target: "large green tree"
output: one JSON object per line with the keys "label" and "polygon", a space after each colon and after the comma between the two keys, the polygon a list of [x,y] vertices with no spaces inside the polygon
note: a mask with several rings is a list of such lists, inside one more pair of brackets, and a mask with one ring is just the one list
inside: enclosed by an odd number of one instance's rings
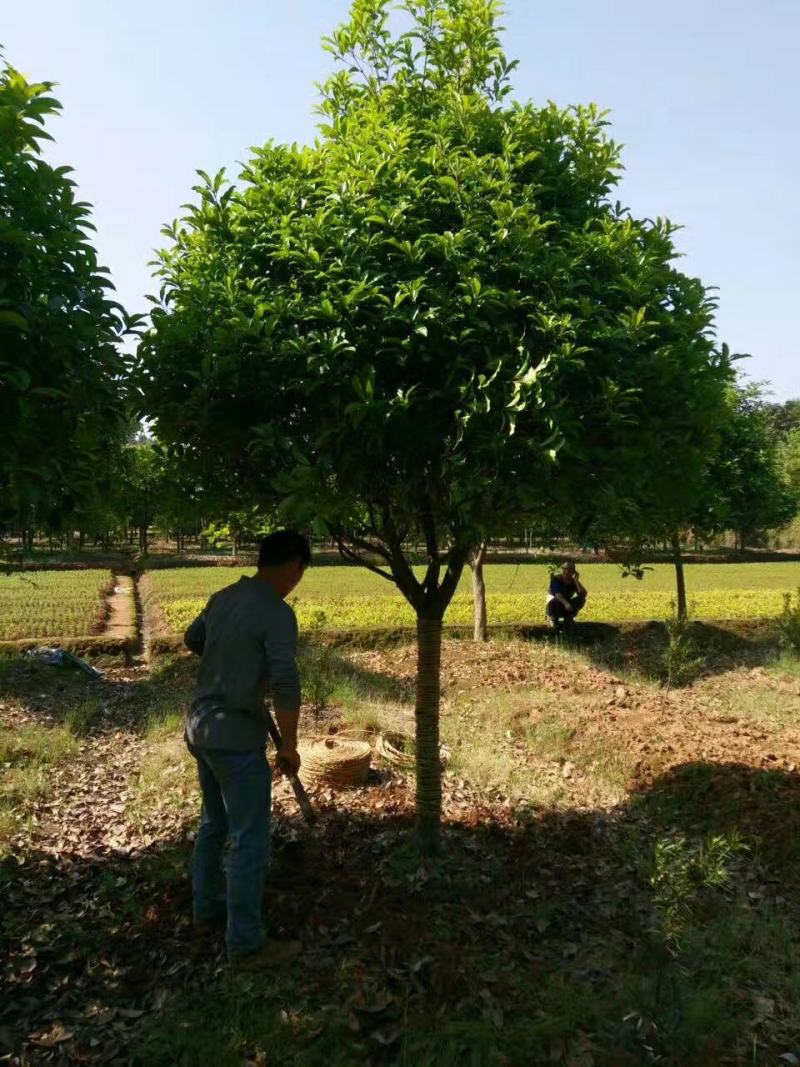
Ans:
{"label": "large green tree", "polygon": [[78,509],[83,492],[91,489],[98,459],[110,438],[117,436],[125,417],[121,382],[125,367],[119,346],[120,336],[131,323],[108,294],[111,285],[87,234],[92,228],[87,204],[77,199],[69,167],[53,167],[41,157],[40,141],[50,138],[43,125],[59,108],[48,83],[31,84],[9,64],[0,65],[0,426],[0,519],[18,519],[38,508],[58,506],[67,514]]}
{"label": "large green tree", "polygon": [[700,529],[712,525],[735,531],[739,549],[744,551],[748,544],[767,530],[782,526],[793,518],[797,507],[797,501],[782,470],[780,440],[776,435],[769,408],[764,402],[762,388],[756,383],[740,383],[730,389],[727,397],[729,413],[724,425],[718,450],[708,467],[709,499],[716,493],[718,500],[711,524],[701,515],[697,516]]}
{"label": "large green tree", "polygon": [[[552,490],[556,460],[570,486],[601,494],[611,470],[630,478],[662,452],[657,425],[679,401],[691,406],[720,382],[708,330],[713,309],[701,284],[676,272],[670,224],[640,222],[609,200],[621,163],[603,114],[593,107],[561,108],[513,103],[493,0],[405,0],[406,27],[390,25],[388,0],[355,0],[350,19],[326,44],[341,67],[324,86],[320,137],[311,147],[268,145],[254,152],[237,191],[220,176],[204,178],[189,214],[166,231],[172,244],[160,254],[161,293],[140,352],[142,406],[166,443],[190,442],[199,462],[227,463],[251,493],[281,491],[287,513],[325,523],[344,553],[395,583],[417,612],[417,803],[423,840],[436,841],[441,805],[438,734],[441,623],[471,549],[521,510],[540,508]],[[415,572],[408,549],[422,543],[428,563]]]}
{"label": "large green tree", "polygon": [[[639,480],[630,485],[618,508],[603,509],[591,523],[591,537],[602,543],[627,541],[633,557],[650,545],[669,543],[676,570],[676,608],[681,620],[689,614],[683,563],[684,543],[687,533],[702,541],[731,529],[741,550],[755,537],[790,520],[797,510],[797,494],[792,490],[788,464],[789,446],[780,447],[771,425],[770,414],[759,385],[734,378],[733,364],[739,358],[722,345],[718,358],[725,388],[707,396],[704,404],[694,405],[690,417],[703,420],[707,433],[687,432],[686,409],[681,405],[678,418],[664,432],[664,457]],[[679,483],[672,489],[668,483],[673,477]]]}

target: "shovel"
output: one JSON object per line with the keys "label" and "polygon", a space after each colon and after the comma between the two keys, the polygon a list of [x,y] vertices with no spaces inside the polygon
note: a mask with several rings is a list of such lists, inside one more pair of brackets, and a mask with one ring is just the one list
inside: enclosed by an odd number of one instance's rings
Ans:
{"label": "shovel", "polygon": [[[312,806],[308,796],[295,770],[281,763],[281,766],[289,781],[303,816],[308,825],[314,825],[317,820],[317,816]],[[277,752],[282,748],[282,742],[279,731],[269,708],[265,708],[267,719],[268,730]]]}

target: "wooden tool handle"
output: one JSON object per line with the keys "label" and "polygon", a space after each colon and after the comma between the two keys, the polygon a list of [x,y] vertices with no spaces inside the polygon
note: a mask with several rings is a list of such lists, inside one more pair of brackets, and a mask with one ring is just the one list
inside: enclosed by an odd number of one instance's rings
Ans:
{"label": "wooden tool handle", "polygon": [[[284,771],[288,778],[301,811],[305,820],[309,825],[313,825],[317,820],[317,816],[301,781],[293,768],[286,767],[282,764]],[[265,707],[269,733],[277,752],[282,748],[282,741],[276,724],[269,709]]]}

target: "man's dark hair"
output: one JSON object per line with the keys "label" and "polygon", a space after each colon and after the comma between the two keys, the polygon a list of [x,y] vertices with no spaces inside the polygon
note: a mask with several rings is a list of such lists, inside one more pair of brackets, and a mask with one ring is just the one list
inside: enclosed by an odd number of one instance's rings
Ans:
{"label": "man's dark hair", "polygon": [[306,566],[311,562],[311,550],[309,542],[306,537],[294,530],[280,530],[272,533],[263,538],[260,545],[258,567],[280,566],[290,561],[298,559]]}

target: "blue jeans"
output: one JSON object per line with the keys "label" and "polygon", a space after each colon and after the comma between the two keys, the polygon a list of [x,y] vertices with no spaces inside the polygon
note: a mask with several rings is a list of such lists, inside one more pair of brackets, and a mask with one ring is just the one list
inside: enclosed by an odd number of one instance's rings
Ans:
{"label": "blue jeans", "polygon": [[[270,847],[271,774],[265,751],[231,751],[215,749],[198,749],[189,747],[197,762],[202,799],[201,819],[192,859],[193,913],[195,922],[204,923],[220,919],[227,913],[226,938],[229,954],[245,954],[257,951],[263,942],[262,911],[263,892]],[[227,883],[223,873],[223,853],[227,840],[228,846],[225,868]]]}

